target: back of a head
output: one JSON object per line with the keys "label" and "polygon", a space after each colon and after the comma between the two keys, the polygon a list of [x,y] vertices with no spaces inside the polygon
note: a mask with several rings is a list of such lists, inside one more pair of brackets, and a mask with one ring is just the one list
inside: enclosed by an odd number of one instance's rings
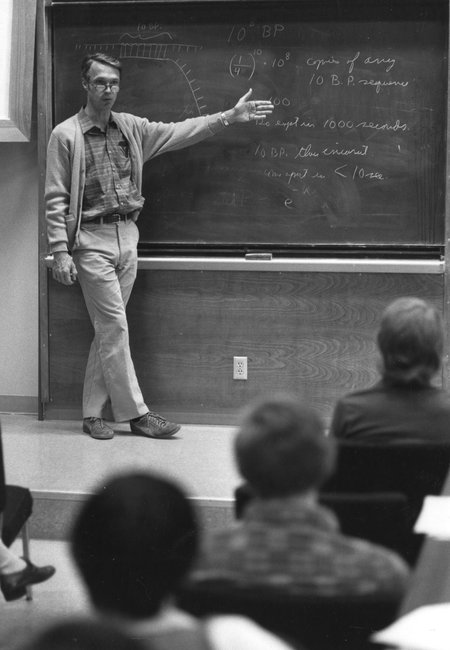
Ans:
{"label": "back of a head", "polygon": [[412,385],[428,385],[432,378],[440,368],[443,354],[443,330],[442,319],[438,311],[422,299],[405,297],[396,300],[387,307],[383,314],[377,339],[383,361],[382,374],[385,379],[395,384]]}
{"label": "back of a head", "polygon": [[72,553],[95,606],[99,609],[136,619],[151,617],[157,613],[165,599],[173,593],[190,569],[197,551],[198,533],[194,511],[182,490],[171,481],[144,473],[131,473],[112,479],[86,502],[75,524],[72,537]]}
{"label": "back of a head", "polygon": [[294,397],[282,396],[262,401],[250,409],[244,418],[235,440],[236,461],[241,475],[260,498],[274,498],[300,494],[319,487],[332,471],[335,459],[335,441],[325,436],[323,423],[315,411],[299,403]]}

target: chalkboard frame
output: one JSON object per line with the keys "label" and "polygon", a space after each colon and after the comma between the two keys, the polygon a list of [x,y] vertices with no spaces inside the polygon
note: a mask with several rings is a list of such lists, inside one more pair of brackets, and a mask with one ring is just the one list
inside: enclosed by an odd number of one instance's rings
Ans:
{"label": "chalkboard frame", "polygon": [[[389,232],[381,243],[371,239],[366,242],[362,236],[360,241],[351,239],[344,239],[334,244],[334,232],[330,231],[329,240],[305,241],[300,237],[291,242],[288,237],[279,242],[270,237],[263,238],[253,241],[246,236],[236,240],[224,238],[213,242],[208,241],[208,237],[197,237],[195,233],[192,238],[175,235],[165,238],[165,233],[160,237],[148,240],[144,234],[147,221],[143,217],[144,235],[141,239],[140,254],[148,254],[152,251],[169,254],[183,251],[187,254],[195,254],[200,249],[211,255],[245,251],[257,248],[264,250],[276,250],[278,254],[300,255],[308,254],[314,249],[322,251],[347,250],[360,250],[368,254],[379,255],[384,251],[402,254],[426,255],[431,254],[438,256],[443,255],[444,235],[444,194],[445,177],[442,170],[440,183],[441,191],[439,214],[424,217],[427,222],[425,235],[415,235],[412,241],[388,243]],[[399,0],[382,0],[367,7],[359,0],[350,0],[333,4],[329,1],[319,0],[314,6],[330,7],[332,4],[341,18],[346,21],[356,20],[360,17],[354,13],[355,6],[364,5],[364,19],[373,20],[379,18],[380,11],[389,12],[389,20],[393,22],[401,20],[412,20],[411,16],[419,16],[424,12],[423,3],[416,1],[407,5]],[[444,0],[432,0],[427,6],[424,17],[448,10]],[[197,7],[204,5],[222,5],[224,0],[197,0],[193,2],[170,0],[170,5],[190,5]],[[147,5],[162,8],[169,3],[151,1],[138,3],[120,2],[110,3],[106,0],[100,0],[89,5],[101,5],[111,4],[125,6],[130,4]],[[311,18],[307,13],[313,6],[306,0],[298,2],[288,0],[282,4],[291,7],[301,5],[302,11],[306,10],[306,20]],[[64,2],[54,2],[53,6],[73,7],[81,4],[68,0]],[[240,1],[230,4],[241,7],[255,5],[256,0]],[[258,2],[258,6],[274,4],[268,1]],[[149,209],[149,214],[153,217],[153,213]],[[58,58],[53,51],[53,58]],[[445,157],[441,154],[442,162]],[[443,163],[438,168],[444,167]]]}

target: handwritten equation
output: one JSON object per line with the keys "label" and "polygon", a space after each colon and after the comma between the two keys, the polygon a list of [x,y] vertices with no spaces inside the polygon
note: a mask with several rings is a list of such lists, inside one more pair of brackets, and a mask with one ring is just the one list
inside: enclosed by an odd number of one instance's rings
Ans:
{"label": "handwritten equation", "polygon": [[[240,50],[231,59],[229,73],[234,78],[270,79],[273,84],[267,96],[275,106],[274,114],[256,124],[261,137],[252,145],[252,157],[261,175],[269,182],[277,185],[280,204],[290,211],[299,205],[298,193],[308,197],[324,196],[334,187],[356,187],[358,193],[365,188],[370,192],[382,187],[394,187],[397,179],[404,174],[414,174],[418,155],[423,155],[424,165],[428,151],[422,146],[419,154],[415,148],[427,132],[432,138],[435,116],[432,107],[433,102],[424,90],[438,75],[432,63],[427,70],[422,69],[422,52],[400,46],[397,41],[386,44],[386,39],[372,38],[369,26],[367,38],[354,37],[335,43],[332,26],[314,24],[295,33],[289,23],[250,23],[232,25],[227,34],[227,44]],[[351,49],[351,40],[366,44]]]}

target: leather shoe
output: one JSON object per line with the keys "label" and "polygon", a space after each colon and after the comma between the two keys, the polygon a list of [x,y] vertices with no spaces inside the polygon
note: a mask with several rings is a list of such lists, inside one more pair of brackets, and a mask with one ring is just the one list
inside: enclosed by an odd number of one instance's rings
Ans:
{"label": "leather shoe", "polygon": [[45,581],[54,575],[56,569],[51,565],[40,567],[35,566],[28,560],[24,558],[27,566],[21,571],[9,574],[0,575],[0,587],[6,601],[10,601],[18,599],[25,595],[26,587],[33,584],[37,584]]}
{"label": "leather shoe", "polygon": [[88,418],[83,418],[83,432],[88,433],[92,438],[100,440],[105,440],[110,439],[114,437],[114,431],[107,425],[103,419],[96,417],[92,417]]}
{"label": "leather shoe", "polygon": [[179,424],[171,423],[161,416],[153,412],[150,411],[139,418],[130,421],[130,427],[132,432],[138,435],[154,438],[167,438],[173,436],[181,428]]}

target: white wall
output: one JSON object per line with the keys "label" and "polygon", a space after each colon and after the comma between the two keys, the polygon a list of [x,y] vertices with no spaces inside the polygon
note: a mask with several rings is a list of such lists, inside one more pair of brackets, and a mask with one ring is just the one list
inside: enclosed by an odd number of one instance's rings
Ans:
{"label": "white wall", "polygon": [[9,119],[10,113],[9,99],[10,77],[11,48],[12,28],[12,9],[13,7],[12,0],[0,0],[0,13],[1,17],[0,24],[0,59],[2,63],[0,66],[0,87],[2,91],[0,94],[0,119]]}
{"label": "white wall", "polygon": [[[38,177],[36,143],[0,143],[0,334],[0,410],[8,410],[8,404],[21,410],[20,405],[35,402],[37,406],[38,384]],[[4,398],[6,396],[16,396],[17,400]]]}

